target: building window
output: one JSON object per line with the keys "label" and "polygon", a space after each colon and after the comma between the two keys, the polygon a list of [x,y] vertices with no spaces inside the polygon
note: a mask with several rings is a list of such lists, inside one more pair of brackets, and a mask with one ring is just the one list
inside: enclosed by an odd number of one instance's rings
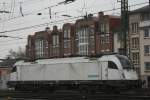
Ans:
{"label": "building window", "polygon": [[110,38],[109,34],[103,34],[100,36],[101,44],[105,44],[110,43]]}
{"label": "building window", "polygon": [[39,58],[44,56],[44,40],[38,39],[35,41],[35,44],[36,56]]}
{"label": "building window", "polygon": [[144,37],[150,37],[150,33],[149,29],[144,29]]}
{"label": "building window", "polygon": [[108,36],[106,36],[105,43],[110,43],[110,37]]}
{"label": "building window", "polygon": [[143,13],[142,16],[142,21],[150,20],[150,13]]}
{"label": "building window", "polygon": [[137,23],[132,23],[131,26],[131,32],[133,33],[137,33],[138,31],[139,24]]}
{"label": "building window", "polygon": [[94,36],[90,36],[90,47],[95,47],[95,37]]}
{"label": "building window", "polygon": [[150,45],[144,45],[144,54],[147,55],[145,56],[150,55]]}
{"label": "building window", "polygon": [[150,62],[145,62],[145,70],[150,70]]}
{"label": "building window", "polygon": [[70,29],[66,29],[65,31],[64,29],[64,48],[67,49],[65,48],[70,48],[71,44],[70,42],[71,34],[70,36],[71,32],[70,34]]}
{"label": "building window", "polygon": [[53,47],[59,47],[59,36],[57,35],[53,35],[53,39],[52,44]]}
{"label": "building window", "polygon": [[132,61],[134,65],[139,65],[139,53],[137,52],[133,53],[132,54]]}
{"label": "building window", "polygon": [[109,33],[109,25],[106,23],[100,23],[100,33]]}
{"label": "building window", "polygon": [[45,56],[48,57],[48,48],[49,50],[48,41],[46,40],[44,40],[45,47],[46,51],[45,52]]}
{"label": "building window", "polygon": [[89,47],[88,49],[89,41],[88,40],[89,38],[88,27],[84,27],[80,29],[77,34],[78,34],[78,43],[79,51],[79,55],[88,55],[88,51]]}
{"label": "building window", "polygon": [[100,30],[101,34],[102,32],[106,33],[106,24],[105,23],[101,23],[100,26]]}
{"label": "building window", "polygon": [[31,41],[33,40],[29,39],[28,45],[29,45],[30,48],[32,46]]}
{"label": "building window", "polygon": [[139,38],[135,37],[137,38],[132,38],[132,49],[139,49]]}

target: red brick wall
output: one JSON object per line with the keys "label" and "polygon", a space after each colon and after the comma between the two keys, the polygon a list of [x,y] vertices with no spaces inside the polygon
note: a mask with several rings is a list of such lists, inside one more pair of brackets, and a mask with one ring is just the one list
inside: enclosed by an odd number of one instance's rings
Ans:
{"label": "red brick wall", "polygon": [[[61,30],[58,30],[57,27],[58,26],[54,26],[52,31],[50,35],[50,41],[51,39],[50,44],[50,58],[56,58],[64,56],[63,55],[62,50],[63,52],[62,47],[62,34]],[[59,39],[58,42],[59,40],[59,45],[57,47],[53,46],[53,36],[56,36],[57,35]]]}
{"label": "red brick wall", "polygon": [[26,48],[26,54],[28,58],[35,59],[35,42],[34,44],[35,40],[34,35],[30,35],[29,34],[28,39],[27,43],[28,41]]}
{"label": "red brick wall", "polygon": [[[97,40],[96,45],[96,50],[97,54],[106,53],[113,52],[113,33],[119,26],[120,28],[120,18],[118,18],[114,16],[105,15],[101,12],[100,14],[99,12],[99,27],[98,31],[99,30],[96,35],[96,42]],[[100,30],[100,24],[101,24],[104,23],[106,24],[108,29],[109,29],[109,31],[107,30],[109,32],[104,33],[106,32],[102,33]],[[104,38],[104,42],[107,37],[109,41],[110,42],[106,43],[102,42],[102,38]]]}
{"label": "red brick wall", "polygon": [[[62,46],[63,50],[62,48],[63,52],[62,52],[64,57],[71,56],[72,56],[76,53],[74,53],[75,51],[75,47],[74,49],[75,45],[75,36],[74,32],[75,34],[74,29],[74,24],[69,23],[65,23],[67,24],[64,24],[62,30],[63,30],[62,37]],[[67,38],[63,35],[65,34],[65,30],[70,30],[70,38]],[[70,47],[66,47],[65,44],[65,43],[70,45],[68,46]]]}
{"label": "red brick wall", "polygon": [[[35,43],[37,39],[38,41],[38,39],[47,41],[48,43],[49,45],[50,40],[50,33],[49,33],[46,31],[39,31],[41,32],[36,32],[34,36],[35,36]],[[48,44],[48,47],[45,46],[47,45],[46,42],[44,42],[44,53],[43,57],[39,57],[42,58],[49,58],[50,57],[50,53],[49,50],[50,52],[49,48],[50,48]],[[35,54],[36,58],[38,58],[37,55],[36,56]],[[36,51],[34,47],[35,53]]]}
{"label": "red brick wall", "polygon": [[[28,43],[26,47],[26,52],[27,56],[32,58],[32,59],[36,58],[35,51],[35,40],[39,38],[44,39],[48,41],[48,48],[46,48],[45,47],[44,52],[48,52],[44,55],[44,58],[49,58],[62,57],[73,56],[78,55],[78,49],[79,51],[77,38],[78,38],[77,32],[84,27],[88,27],[88,30],[92,29],[94,30],[93,33],[91,32],[88,33],[89,40],[88,51],[88,55],[95,55],[105,53],[113,52],[113,32],[117,30],[120,26],[120,18],[115,17],[113,16],[105,15],[101,12],[100,12],[98,17],[92,17],[92,16],[82,19],[77,20],[74,24],[67,23],[63,25],[62,30],[62,31],[57,29],[57,26],[54,26],[52,31],[47,31],[36,32],[35,35],[31,36],[28,37]],[[70,29],[71,34],[71,38],[67,39],[70,40],[70,47],[66,48],[64,48],[64,39],[65,41],[64,34],[64,30],[66,29]],[[101,23],[105,23],[107,24],[108,32],[104,33],[103,34],[100,30],[100,25]],[[54,35],[58,35],[59,37],[59,46],[57,47],[52,46],[53,44],[53,37]],[[102,41],[102,37],[103,37],[105,41],[107,37],[108,39],[109,43],[103,43]],[[32,42],[30,46],[29,44],[30,40]],[[65,55],[68,54],[70,55]]]}
{"label": "red brick wall", "polygon": [[[93,29],[93,33],[91,32],[90,31],[88,35],[89,39],[88,41],[89,41],[88,51],[88,55],[95,55],[96,54],[95,49],[96,49],[95,45],[96,39],[95,40],[96,35],[97,25],[97,18],[93,17],[85,19],[80,19],[76,21],[75,25],[75,29],[76,31],[75,32],[76,36],[76,40],[78,36],[77,37],[77,32],[81,29],[85,27],[88,27],[88,29]],[[78,48],[79,50],[78,45],[78,41],[76,41],[75,51],[76,49],[75,53],[76,51],[76,55],[78,55],[78,51],[79,53]]]}

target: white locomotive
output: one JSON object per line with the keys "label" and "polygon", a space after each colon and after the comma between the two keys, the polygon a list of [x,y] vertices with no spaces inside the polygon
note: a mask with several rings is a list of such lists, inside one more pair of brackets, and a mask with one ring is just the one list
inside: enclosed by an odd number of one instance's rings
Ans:
{"label": "white locomotive", "polygon": [[14,69],[15,67],[16,71],[11,73],[10,81],[8,82],[8,86],[11,87],[15,87],[15,89],[25,90],[40,89],[44,89],[52,90],[60,88],[71,89],[80,89],[84,88],[89,89],[89,86],[96,89],[101,89],[105,87],[119,87],[128,88],[135,87],[139,86],[138,77],[138,76],[132,65],[129,60],[126,56],[115,54],[111,54],[113,55],[104,55],[100,57],[75,57],[65,58],[47,59],[37,60],[34,62],[28,62],[20,61],[16,63]]}

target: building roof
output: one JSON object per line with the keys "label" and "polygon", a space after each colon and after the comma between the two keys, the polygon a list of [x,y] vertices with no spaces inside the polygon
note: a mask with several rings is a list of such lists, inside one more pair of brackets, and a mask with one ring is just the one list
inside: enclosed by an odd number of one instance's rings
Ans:
{"label": "building roof", "polygon": [[150,12],[150,5],[146,5],[148,6],[145,6],[141,8],[134,10],[130,12],[131,14],[134,13],[139,13]]}

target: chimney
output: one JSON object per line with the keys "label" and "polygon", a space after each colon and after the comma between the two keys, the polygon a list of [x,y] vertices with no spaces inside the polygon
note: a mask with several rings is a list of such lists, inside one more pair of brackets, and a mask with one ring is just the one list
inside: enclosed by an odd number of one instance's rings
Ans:
{"label": "chimney", "polygon": [[99,18],[101,18],[105,15],[104,14],[103,12],[99,12],[98,15]]}
{"label": "chimney", "polygon": [[92,18],[93,16],[93,14],[88,14],[88,18]]}
{"label": "chimney", "polygon": [[53,31],[56,31],[57,30],[57,26],[53,26]]}
{"label": "chimney", "polygon": [[50,32],[50,28],[48,26],[47,28],[46,26],[45,31],[49,33]]}

